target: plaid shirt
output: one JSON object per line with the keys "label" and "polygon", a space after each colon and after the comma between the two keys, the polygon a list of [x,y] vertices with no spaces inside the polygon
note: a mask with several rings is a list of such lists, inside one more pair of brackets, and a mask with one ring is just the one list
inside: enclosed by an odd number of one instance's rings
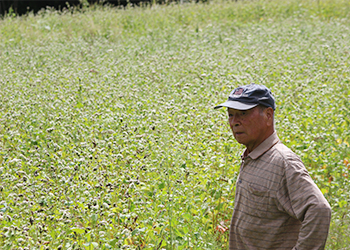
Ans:
{"label": "plaid shirt", "polygon": [[303,250],[324,249],[329,229],[331,214],[331,208],[321,192],[311,178],[299,157],[279,141],[276,132],[245,157],[242,156],[242,162],[239,176],[236,185],[235,206],[231,222],[229,248],[230,250],[239,249],[285,249]]}

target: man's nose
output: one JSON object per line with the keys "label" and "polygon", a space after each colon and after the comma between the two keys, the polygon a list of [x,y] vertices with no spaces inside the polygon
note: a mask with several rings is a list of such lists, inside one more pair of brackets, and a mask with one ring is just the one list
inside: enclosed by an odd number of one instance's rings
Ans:
{"label": "man's nose", "polygon": [[239,121],[238,116],[233,114],[233,116],[232,114],[229,118],[229,123],[231,127],[237,126],[239,125]]}

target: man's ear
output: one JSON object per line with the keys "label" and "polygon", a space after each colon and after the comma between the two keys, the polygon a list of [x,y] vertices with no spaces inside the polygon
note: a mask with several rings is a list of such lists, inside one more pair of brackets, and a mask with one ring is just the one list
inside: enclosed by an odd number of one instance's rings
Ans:
{"label": "man's ear", "polygon": [[265,111],[266,119],[267,117],[267,122],[269,126],[273,126],[274,122],[274,110],[270,107],[267,108],[263,111]]}

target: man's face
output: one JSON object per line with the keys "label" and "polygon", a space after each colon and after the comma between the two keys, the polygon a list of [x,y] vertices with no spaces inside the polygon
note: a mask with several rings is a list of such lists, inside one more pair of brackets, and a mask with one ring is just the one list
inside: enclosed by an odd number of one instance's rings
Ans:
{"label": "man's face", "polygon": [[[269,108],[263,110],[259,107],[255,107],[245,111],[228,108],[229,124],[235,138],[239,143],[245,145],[250,153],[254,149],[261,143],[269,136],[270,136],[272,131],[270,125],[273,124],[273,109]],[[272,118],[272,123],[271,124],[270,118]],[[272,117],[270,113],[272,109]]]}

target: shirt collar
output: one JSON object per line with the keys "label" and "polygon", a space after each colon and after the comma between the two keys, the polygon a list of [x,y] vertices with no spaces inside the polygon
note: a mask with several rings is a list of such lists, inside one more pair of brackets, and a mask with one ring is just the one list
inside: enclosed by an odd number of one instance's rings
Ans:
{"label": "shirt collar", "polygon": [[[279,142],[279,139],[277,135],[276,131],[273,131],[275,132],[266,139],[251,152],[248,155],[249,157],[253,159],[257,159],[259,157],[271,148],[277,143]],[[247,149],[246,149],[243,154],[242,157],[243,158],[246,153]]]}

